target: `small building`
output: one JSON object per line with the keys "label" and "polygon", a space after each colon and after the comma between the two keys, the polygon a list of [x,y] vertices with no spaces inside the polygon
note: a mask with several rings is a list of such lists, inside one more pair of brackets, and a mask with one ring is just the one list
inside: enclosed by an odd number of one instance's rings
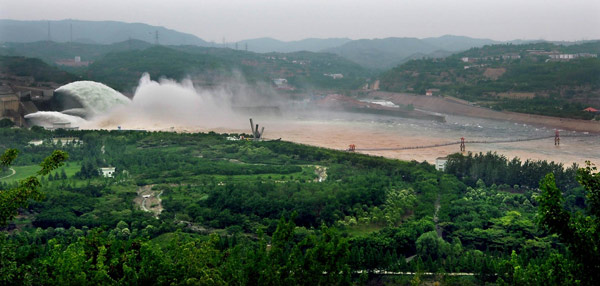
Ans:
{"label": "small building", "polygon": [[279,86],[277,87],[283,86],[287,84],[287,79],[283,78],[275,78],[277,79],[273,79],[273,83],[277,86]]}
{"label": "small building", "polygon": [[115,169],[115,167],[104,167],[100,168],[101,173],[103,177],[111,178],[114,177]]}
{"label": "small building", "polygon": [[39,146],[43,144],[43,140],[30,140],[32,141],[27,142],[31,145],[35,146]]}
{"label": "small building", "polygon": [[440,171],[444,171],[447,163],[448,159],[447,157],[439,157],[435,159],[437,160],[436,161],[435,166],[436,170]]}
{"label": "small building", "polygon": [[425,95],[428,96],[432,96],[436,94],[439,94],[440,90],[441,89],[434,88],[430,88],[432,89],[427,89]]}
{"label": "small building", "polygon": [[70,143],[74,145],[81,144],[82,142],[79,138],[71,137],[63,137],[61,138],[53,138],[52,141],[55,145],[59,143],[62,145],[65,145]]}
{"label": "small building", "polygon": [[583,111],[594,113],[598,113],[600,110],[596,109],[592,107],[587,107],[589,108],[585,108]]}
{"label": "small building", "polygon": [[335,79],[342,79],[344,77],[343,74],[337,73],[333,74],[329,74],[327,73],[322,75],[327,76],[332,78]]}

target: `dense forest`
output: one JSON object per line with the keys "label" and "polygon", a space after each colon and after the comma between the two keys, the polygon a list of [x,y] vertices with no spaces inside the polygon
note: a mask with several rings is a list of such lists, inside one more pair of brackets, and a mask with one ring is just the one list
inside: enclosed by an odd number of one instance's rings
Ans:
{"label": "dense forest", "polygon": [[[387,284],[414,285],[437,282],[447,285],[594,285],[598,280],[598,232],[598,185],[600,177],[592,168],[564,167],[556,163],[509,160],[496,154],[452,155],[446,173],[437,171],[427,163],[407,162],[276,141],[230,140],[238,134],[148,132],[142,131],[78,131],[0,128],[2,169],[0,173],[0,211],[5,226],[0,234],[0,278],[3,284],[50,284],[73,285],[91,284],[228,285],[371,285]],[[104,177],[98,168],[115,167],[114,177]],[[66,137],[78,138],[80,142],[53,140]],[[42,145],[28,144],[32,140],[44,140]]]}

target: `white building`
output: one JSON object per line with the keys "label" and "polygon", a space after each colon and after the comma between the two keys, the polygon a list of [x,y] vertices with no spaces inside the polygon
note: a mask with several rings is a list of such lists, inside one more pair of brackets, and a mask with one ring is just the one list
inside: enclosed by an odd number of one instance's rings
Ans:
{"label": "white building", "polygon": [[435,159],[437,160],[436,161],[435,166],[436,170],[440,171],[444,171],[447,163],[448,159],[447,157],[439,157]]}
{"label": "white building", "polygon": [[281,78],[275,78],[277,79],[273,79],[273,83],[277,86],[280,87],[278,86],[283,86],[287,84],[287,79]]}
{"label": "white building", "polygon": [[34,146],[38,146],[43,144],[43,140],[33,140],[28,142],[29,144]]}
{"label": "white building", "polygon": [[343,74],[337,73],[335,74],[324,74],[324,76],[328,76],[333,78],[334,79],[340,79],[344,77]]}
{"label": "white building", "polygon": [[71,137],[64,137],[62,138],[53,138],[52,141],[55,145],[59,143],[62,145],[65,145],[71,143],[74,145],[82,144],[83,143],[79,138]]}
{"label": "white building", "polygon": [[102,176],[111,178],[114,177],[115,169],[115,167],[102,167],[104,168],[100,168],[101,174],[102,172]]}

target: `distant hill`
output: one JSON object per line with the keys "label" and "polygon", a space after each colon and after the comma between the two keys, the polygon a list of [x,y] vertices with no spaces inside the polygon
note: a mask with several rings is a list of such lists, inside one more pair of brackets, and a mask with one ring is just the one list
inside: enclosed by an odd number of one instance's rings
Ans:
{"label": "distant hill", "polygon": [[412,58],[416,55],[423,57],[435,57],[439,55],[445,56],[452,52],[462,51],[474,47],[480,47],[486,45],[497,43],[496,41],[485,39],[475,39],[467,37],[457,36],[441,36],[443,37],[422,39],[412,38],[391,38],[366,40],[358,40],[352,41],[338,47],[326,49],[325,51],[337,54],[355,62],[365,67],[379,70],[388,69]]}
{"label": "distant hill", "polygon": [[600,41],[579,44],[559,45],[547,42],[518,45],[508,44],[492,45],[472,49],[444,58],[433,58],[412,60],[402,64],[382,74],[380,81],[382,90],[423,94],[428,90],[441,95],[449,95],[473,101],[480,105],[506,110],[547,115],[588,119],[594,117],[591,113],[581,111],[588,106],[600,107]]}
{"label": "distant hill", "polygon": [[323,39],[311,38],[295,41],[286,42],[270,38],[260,38],[256,39],[251,39],[237,42],[239,50],[245,50],[247,44],[248,51],[251,51],[261,53],[277,52],[281,53],[301,51],[308,51],[315,52],[339,46],[353,40],[346,38],[331,38]]}
{"label": "distant hill", "polygon": [[[0,22],[0,42],[15,42],[22,43],[42,41],[67,42],[71,41],[80,43],[103,44],[110,44],[127,41],[131,38],[148,42],[154,43],[156,39],[156,32],[158,32],[158,40],[160,44],[169,45],[189,45],[210,46],[211,44],[193,35],[176,31],[162,27],[139,23],[128,23],[112,21],[93,21],[71,20],[49,21],[23,21],[2,19]],[[50,38],[48,38],[48,27],[50,27]]]}
{"label": "distant hill", "polygon": [[452,52],[464,51],[475,47],[481,47],[486,45],[497,44],[501,43],[501,42],[488,39],[480,39],[461,36],[447,35],[443,35],[445,36],[426,38],[421,40],[436,47],[441,50]]}
{"label": "distant hill", "polygon": [[[351,89],[360,88],[371,75],[368,71],[357,64],[333,54],[306,52],[260,54],[223,48],[213,48],[193,46],[154,46],[148,49],[117,52],[112,52],[99,59],[92,64],[83,72],[87,78],[105,83],[112,87],[120,90],[127,91],[135,86],[142,73],[147,72],[154,78],[158,78],[162,76],[178,80],[190,76],[196,83],[210,85],[217,83],[221,80],[234,77],[236,72],[240,72],[246,81],[255,82],[261,81],[271,84],[271,80],[275,78],[285,78],[291,87],[303,89],[313,89],[334,88]],[[335,79],[325,74],[342,74],[343,78]]]}
{"label": "distant hill", "polygon": [[207,70],[222,70],[225,65],[215,58],[207,55],[201,54],[192,55],[187,53],[162,46],[154,46],[144,50],[113,52],[109,53],[89,66],[85,73],[88,78],[92,80],[102,82],[118,90],[127,91],[136,86],[138,81],[143,73],[149,73],[153,79],[164,77],[180,80],[187,75],[196,73],[201,73]]}
{"label": "distant hill", "polygon": [[111,52],[116,52],[132,50],[142,50],[154,45],[143,41],[133,39],[122,42],[104,45],[105,44],[73,43],[65,43],[42,41],[27,43],[4,43],[0,49],[0,55],[6,55],[32,57],[39,58],[50,64],[54,64],[57,60],[72,59],[78,55],[82,61],[94,61]]}

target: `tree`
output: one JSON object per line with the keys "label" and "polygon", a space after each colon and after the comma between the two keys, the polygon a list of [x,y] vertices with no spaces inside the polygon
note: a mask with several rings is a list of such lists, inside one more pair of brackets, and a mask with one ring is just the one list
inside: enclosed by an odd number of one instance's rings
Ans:
{"label": "tree", "polygon": [[440,238],[435,231],[431,231],[423,234],[416,240],[416,244],[417,254],[423,257],[430,257],[435,260],[445,257],[451,247],[449,243]]}
{"label": "tree", "polygon": [[[39,191],[41,184],[37,176],[43,176],[47,175],[53,170],[63,165],[63,162],[68,159],[68,153],[59,150],[55,150],[51,155],[44,159],[40,165],[41,169],[34,175],[20,181],[19,182],[17,187],[7,190],[0,190],[0,226],[4,226],[16,215],[19,208],[27,207],[30,199],[39,201],[43,198],[43,194]],[[18,150],[14,149],[8,149],[0,157],[0,166],[5,167],[10,165],[16,158],[18,154]]]}
{"label": "tree", "polygon": [[0,128],[6,128],[14,126],[14,125],[13,121],[9,120],[11,119],[5,118],[0,120]]}
{"label": "tree", "polygon": [[551,172],[540,182],[540,188],[542,192],[538,200],[540,204],[538,210],[539,224],[550,232],[558,235],[562,242],[566,244],[569,250],[580,265],[585,284],[592,285],[597,285],[600,281],[600,230],[600,186],[600,175],[595,167],[588,161],[585,168],[580,168],[577,172],[577,180],[585,189],[587,198],[586,203],[588,207],[585,213],[572,213],[566,210],[563,206],[564,199],[561,192],[556,186],[554,176]]}
{"label": "tree", "polygon": [[417,200],[413,190],[411,189],[405,190],[407,189],[399,190],[395,189],[387,192],[387,197],[385,203],[385,207],[386,219],[389,226],[395,226],[402,221],[405,214],[411,207],[413,207]]}

